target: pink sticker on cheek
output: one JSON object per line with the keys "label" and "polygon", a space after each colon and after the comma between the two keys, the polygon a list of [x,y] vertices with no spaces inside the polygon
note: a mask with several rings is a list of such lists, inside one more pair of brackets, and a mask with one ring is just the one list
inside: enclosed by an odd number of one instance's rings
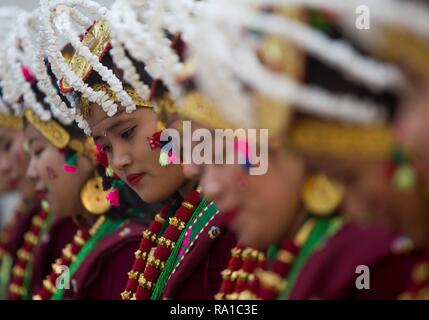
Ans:
{"label": "pink sticker on cheek", "polygon": [[47,171],[48,178],[51,180],[53,180],[57,178],[58,177],[56,173],[51,167],[47,167],[46,171]]}

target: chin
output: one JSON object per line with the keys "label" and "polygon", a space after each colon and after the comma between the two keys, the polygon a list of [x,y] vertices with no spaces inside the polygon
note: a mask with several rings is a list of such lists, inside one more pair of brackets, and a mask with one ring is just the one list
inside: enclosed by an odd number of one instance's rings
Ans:
{"label": "chin", "polygon": [[242,243],[247,246],[258,250],[263,251],[267,250],[269,246],[273,244],[269,239],[263,239],[259,236],[255,234],[243,234],[243,236],[239,238],[241,243]]}
{"label": "chin", "polygon": [[156,192],[155,193],[153,189],[147,190],[146,188],[143,190],[136,190],[137,193],[141,199],[145,202],[149,204],[157,203],[162,201],[169,197],[164,195]]}

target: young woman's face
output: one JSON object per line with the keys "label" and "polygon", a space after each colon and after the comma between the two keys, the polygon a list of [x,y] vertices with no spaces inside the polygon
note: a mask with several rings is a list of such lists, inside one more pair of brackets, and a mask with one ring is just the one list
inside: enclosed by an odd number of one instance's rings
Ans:
{"label": "young woman's face", "polygon": [[268,161],[268,171],[263,175],[250,175],[239,165],[209,165],[204,167],[201,182],[203,189],[207,196],[212,198],[224,212],[231,212],[231,226],[235,231],[242,242],[250,246],[261,249],[266,249],[269,245],[279,243],[291,234],[301,216],[299,212],[300,192],[305,170],[300,160],[294,157],[270,153]]}
{"label": "young woman's face", "polygon": [[34,186],[25,176],[28,165],[28,160],[23,147],[24,145],[24,133],[21,131],[15,131],[4,128],[0,128],[0,173],[3,178],[0,184],[0,192],[8,191],[17,189],[20,190],[25,199],[31,199],[34,195]]}
{"label": "young woman's face", "polygon": [[[265,249],[272,244],[277,244],[291,233],[299,216],[298,209],[301,185],[304,174],[304,169],[300,159],[290,156],[285,156],[284,151],[270,152],[268,160],[268,171],[263,175],[249,175],[241,164],[207,164],[203,165],[189,164],[183,166],[185,174],[188,178],[200,177],[200,182],[204,195],[214,201],[221,212],[229,218],[231,227],[236,233],[241,242],[254,248]],[[195,130],[203,126],[193,122],[191,127]]]}
{"label": "young woman's face", "polygon": [[80,193],[85,183],[92,175],[94,167],[88,159],[80,156],[77,163],[77,169],[76,173],[70,173],[63,170],[63,166],[65,161],[65,156],[54,146],[39,133],[32,125],[28,125],[25,130],[25,136],[29,145],[30,163],[28,168],[27,175],[35,184],[35,187],[40,197],[47,200],[52,211],[56,214],[63,216],[71,216],[80,214],[84,211],[80,198]]}
{"label": "young woman's face", "polygon": [[101,146],[103,151],[107,153],[109,162],[118,176],[124,181],[145,201],[149,203],[154,203],[162,201],[166,199],[177,191],[187,181],[184,176],[180,165],[172,164],[162,168],[159,163],[160,148],[151,149],[148,138],[158,131],[156,115],[151,109],[143,108],[139,108],[131,114],[121,111],[113,117],[108,117],[101,107],[94,105],[91,108],[91,114],[88,120],[95,142]]}

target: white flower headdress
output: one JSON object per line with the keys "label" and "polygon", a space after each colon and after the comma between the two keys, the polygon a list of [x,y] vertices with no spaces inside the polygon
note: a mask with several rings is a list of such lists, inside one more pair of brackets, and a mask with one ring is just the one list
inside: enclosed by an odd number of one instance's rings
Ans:
{"label": "white flower headdress", "polygon": [[[122,46],[118,45],[116,30],[110,27],[112,12],[94,1],[88,0],[41,0],[41,7],[40,34],[38,41],[40,50],[46,52],[54,73],[56,77],[69,85],[71,89],[77,91],[86,99],[101,106],[108,116],[114,116],[118,109],[117,102],[105,91],[96,91],[84,81],[90,72],[97,72],[105,83],[106,82],[120,104],[125,108],[128,113],[132,112],[136,109],[136,105],[131,96],[126,92],[120,79],[100,61],[105,51],[109,50],[115,65],[123,71],[125,81],[129,83],[140,97],[147,101],[150,90],[148,86],[142,83],[133,64],[127,56]],[[83,43],[86,37],[80,38],[83,29],[88,33],[95,32],[96,28],[100,29],[109,45],[102,53],[94,54],[88,43]],[[80,59],[84,61],[89,72],[86,76],[78,75],[70,65],[74,62],[67,62],[61,52],[61,42],[69,43],[75,51],[74,59]],[[83,116],[74,110],[76,114],[76,120],[79,126],[89,135],[90,128]]]}
{"label": "white flower headdress", "polygon": [[180,59],[178,53],[174,50],[172,41],[168,36],[167,31],[171,35],[176,35],[180,34],[185,23],[190,17],[196,1],[192,0],[169,1],[161,0],[117,0],[112,6],[111,19],[112,29],[116,35],[112,39],[114,38],[118,48],[125,47],[132,57],[136,60],[144,63],[146,71],[152,78],[161,80],[166,87],[173,98],[180,97],[181,88],[176,81],[176,77],[180,73],[184,66]]}
{"label": "white flower headdress", "polygon": [[[58,95],[50,76],[44,60],[44,55],[37,50],[35,41],[39,14],[39,9],[31,13],[23,13],[18,16],[16,28],[9,35],[6,44],[7,49],[2,69],[2,73],[6,75],[3,79],[2,83],[4,91],[4,99],[18,112],[19,107],[31,108],[40,119],[44,121],[50,120],[52,116],[62,124],[67,125],[71,124],[74,120],[73,113],[65,104]],[[45,96],[43,103],[47,105],[49,109],[45,109],[41,101],[39,101],[31,87],[34,84],[37,88]]]}
{"label": "white flower headdress", "polygon": [[[197,13],[198,19],[190,22],[187,26],[184,35],[190,47],[191,58],[195,66],[197,83],[201,88],[215,103],[226,117],[237,123],[251,125],[253,121],[248,88],[260,94],[271,97],[286,104],[292,104],[301,110],[329,118],[356,123],[372,123],[382,121],[386,116],[377,105],[350,95],[335,94],[319,87],[304,85],[287,76],[272,72],[263,65],[255,53],[256,45],[251,33],[243,34],[243,29],[255,31],[264,34],[272,34],[287,39],[300,49],[311,54],[330,66],[340,71],[346,76],[374,90],[401,88],[405,83],[405,78],[397,67],[361,55],[345,42],[334,40],[300,22],[276,13],[269,13],[259,10],[261,5],[274,6],[296,5],[314,8],[330,9],[338,15],[353,12],[347,1],[307,0],[238,0],[233,2],[224,0],[209,1],[200,7]],[[423,31],[422,25],[427,24],[420,15],[414,24],[408,22],[408,28]],[[399,6],[399,1],[381,0],[387,6]],[[383,6],[377,7],[375,15],[387,19],[382,10]],[[352,0],[355,6],[358,2]],[[387,15],[392,20],[393,15]],[[373,3],[378,1],[367,1]]]}

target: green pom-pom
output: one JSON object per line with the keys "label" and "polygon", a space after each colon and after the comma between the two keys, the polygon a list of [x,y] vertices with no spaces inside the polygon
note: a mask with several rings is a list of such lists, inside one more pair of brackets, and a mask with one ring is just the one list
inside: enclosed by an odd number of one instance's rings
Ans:
{"label": "green pom-pom", "polygon": [[70,166],[76,166],[78,158],[78,155],[75,151],[71,156],[66,159],[66,164]]}
{"label": "green pom-pom", "polygon": [[110,165],[106,168],[106,176],[109,177],[113,177],[114,174],[113,169]]}
{"label": "green pom-pom", "polygon": [[168,165],[169,161],[168,152],[161,152],[159,158],[159,162],[162,168],[163,167],[164,167]]}
{"label": "green pom-pom", "polygon": [[410,166],[405,164],[399,167],[396,171],[394,177],[394,183],[398,190],[405,191],[409,191],[413,189],[415,185],[416,181],[416,177],[414,169]]}
{"label": "green pom-pom", "polygon": [[42,200],[41,203],[42,209],[47,212],[48,210],[49,212],[49,204],[47,200]]}

